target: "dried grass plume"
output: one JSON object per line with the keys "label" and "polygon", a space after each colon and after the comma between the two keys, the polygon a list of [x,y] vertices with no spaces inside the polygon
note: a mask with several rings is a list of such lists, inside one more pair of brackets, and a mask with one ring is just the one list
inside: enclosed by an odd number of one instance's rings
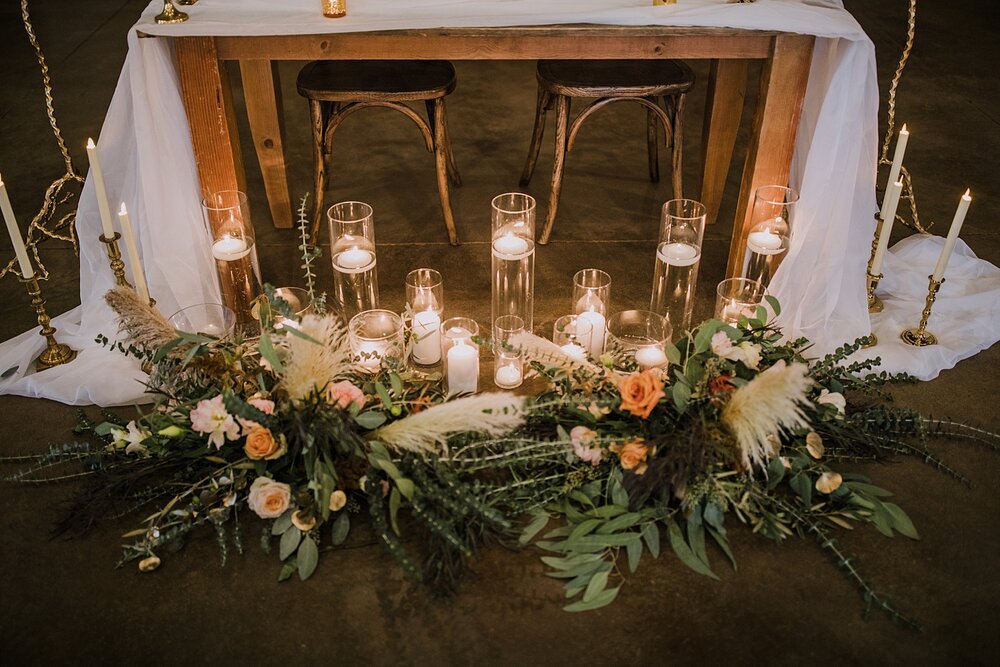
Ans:
{"label": "dried grass plume", "polygon": [[537,361],[552,366],[556,366],[568,371],[581,368],[595,374],[600,373],[600,368],[589,361],[581,361],[567,354],[561,347],[550,341],[528,332],[515,335],[510,339],[510,343],[513,347],[521,350],[527,361]]}
{"label": "dried grass plume", "polygon": [[524,424],[524,398],[507,393],[488,393],[461,398],[435,406],[392,423],[375,431],[374,437],[394,449],[422,453],[441,453],[447,450],[447,440],[450,433],[475,432],[499,438]]}
{"label": "dried grass plume", "polygon": [[734,392],[722,412],[722,420],[736,439],[744,465],[748,470],[754,465],[765,468],[769,459],[777,454],[775,443],[768,438],[784,430],[790,430],[808,425],[800,405],[808,403],[807,393],[813,382],[808,376],[808,367],[801,363],[785,364],[784,360],[780,360]]}
{"label": "dried grass plume", "polygon": [[315,389],[321,391],[331,382],[347,374],[352,366],[351,354],[346,330],[333,315],[323,317],[310,314],[302,318],[299,330],[312,340],[290,333],[286,333],[287,355],[283,363],[285,369],[282,375],[282,384],[292,400],[306,399]]}
{"label": "dried grass plume", "polygon": [[125,331],[133,344],[148,351],[154,351],[177,337],[175,329],[165,317],[132,289],[119,286],[108,291],[105,295],[105,300],[118,315],[120,331]]}

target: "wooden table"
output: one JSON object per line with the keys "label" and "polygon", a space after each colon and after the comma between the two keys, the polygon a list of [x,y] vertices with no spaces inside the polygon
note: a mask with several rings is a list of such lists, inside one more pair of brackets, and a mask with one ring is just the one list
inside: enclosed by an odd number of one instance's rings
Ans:
{"label": "wooden table", "polygon": [[291,227],[292,217],[283,144],[283,126],[276,61],[328,59],[420,59],[487,60],[680,58],[712,60],[704,131],[702,199],[713,221],[717,214],[742,112],[749,60],[763,60],[759,83],[760,88],[743,175],[726,275],[739,272],[750,220],[750,199],[757,186],[787,183],[800,113],[808,79],[814,36],[717,28],[637,27],[578,25],[502,28],[460,28],[309,35],[273,36],[177,37],[175,41],[178,70],[203,192],[245,188],[245,177],[225,61],[239,61],[250,126],[275,226]]}

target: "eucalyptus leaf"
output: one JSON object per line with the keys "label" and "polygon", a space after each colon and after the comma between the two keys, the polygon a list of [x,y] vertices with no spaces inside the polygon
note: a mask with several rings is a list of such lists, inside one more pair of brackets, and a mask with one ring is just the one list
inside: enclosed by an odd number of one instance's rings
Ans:
{"label": "eucalyptus leaf", "polygon": [[401,504],[401,495],[398,489],[394,487],[390,493],[389,504],[390,523],[393,531],[396,535],[400,535],[400,532],[398,524],[398,514]]}
{"label": "eucalyptus leaf", "polygon": [[606,589],[610,572],[606,571],[600,571],[594,575],[588,584],[582,599],[583,602],[590,602]]}
{"label": "eucalyptus leaf", "polygon": [[357,424],[363,428],[369,430],[373,430],[384,424],[387,420],[387,416],[384,412],[371,410],[357,415],[354,419]]}
{"label": "eucalyptus leaf", "polygon": [[780,304],[777,298],[772,295],[767,294],[762,298],[770,305],[772,310],[776,316],[780,315],[781,311]]}
{"label": "eucalyptus leaf", "polygon": [[775,489],[784,477],[785,473],[785,468],[781,458],[776,456],[769,461],[767,468],[767,488],[769,491]]}
{"label": "eucalyptus leaf", "polygon": [[535,516],[521,532],[521,536],[517,540],[520,545],[523,546],[532,540],[549,522],[549,515],[543,512],[538,512]]}
{"label": "eucalyptus leaf", "polygon": [[284,581],[290,578],[293,573],[297,570],[297,562],[295,558],[292,558],[284,563],[279,573],[278,580],[280,582]]}
{"label": "eucalyptus leaf", "polygon": [[627,510],[626,506],[615,504],[610,504],[599,507],[587,513],[587,515],[599,518],[609,519],[625,513]]}
{"label": "eucalyptus leaf", "polygon": [[571,539],[583,536],[589,534],[599,527],[607,524],[601,519],[587,519],[573,528],[572,532],[569,535],[570,540]]}
{"label": "eucalyptus leaf", "polygon": [[679,365],[681,361],[681,354],[679,349],[669,341],[664,344],[664,349],[670,364]]}
{"label": "eucalyptus leaf", "polygon": [[276,536],[285,533],[292,525],[291,518],[293,510],[290,509],[276,519],[274,521],[271,528],[271,534]]}
{"label": "eucalyptus leaf", "polygon": [[597,532],[601,534],[608,534],[615,533],[626,528],[630,528],[639,522],[642,517],[640,513],[634,512],[630,512],[619,516],[609,521],[604,525],[598,528]]}
{"label": "eucalyptus leaf", "polygon": [[399,477],[394,479],[396,487],[405,498],[412,501],[415,494],[415,486],[412,480],[404,477]]}
{"label": "eucalyptus leaf", "polygon": [[261,355],[272,367],[276,373],[281,373],[285,370],[275,349],[269,333],[263,331],[259,339],[259,350]]}
{"label": "eucalyptus leaf", "polygon": [[347,538],[350,528],[350,523],[349,514],[344,510],[334,521],[332,527],[332,541],[333,545],[338,546],[342,544]]}
{"label": "eucalyptus leaf", "polygon": [[893,527],[900,533],[905,536],[918,541],[920,538],[913,523],[900,506],[894,503],[882,503],[882,507],[887,511],[892,520]]}
{"label": "eucalyptus leaf", "polygon": [[604,590],[598,595],[588,602],[579,601],[563,607],[564,611],[573,612],[579,612],[593,610],[607,605],[614,601],[621,587],[618,587]]}
{"label": "eucalyptus leaf", "polygon": [[660,538],[658,526],[655,521],[651,521],[644,525],[641,533],[647,547],[653,558],[658,558],[660,551]]}
{"label": "eucalyptus leaf", "polygon": [[672,396],[674,404],[678,412],[684,412],[690,400],[691,394],[691,388],[685,383],[680,382],[672,386]]}
{"label": "eucalyptus leaf", "polygon": [[283,533],[280,541],[279,556],[281,560],[285,560],[295,552],[299,545],[302,538],[302,533],[297,527],[291,526]]}
{"label": "eucalyptus leaf", "polygon": [[715,541],[725,554],[731,563],[734,571],[737,571],[737,566],[734,556],[728,543],[728,540],[724,532],[715,530],[711,525],[708,528],[708,533]]}
{"label": "eucalyptus leaf", "polygon": [[890,497],[894,494],[889,491],[868,483],[860,482],[848,482],[843,485],[855,491],[861,492],[868,496],[881,497]]}
{"label": "eucalyptus leaf", "polygon": [[297,551],[296,558],[298,565],[298,572],[300,580],[306,580],[313,574],[318,564],[319,554],[316,542],[307,536],[301,543]]}
{"label": "eucalyptus leaf", "polygon": [[635,572],[640,561],[643,549],[641,540],[637,540],[626,545],[629,572]]}
{"label": "eucalyptus leaf", "polygon": [[671,546],[675,553],[682,562],[696,572],[714,579],[719,579],[708,566],[697,557],[686,541],[679,525],[674,521],[668,521],[667,524]]}
{"label": "eucalyptus leaf", "polygon": [[386,409],[391,409],[393,402],[388,391],[381,382],[376,381],[374,385],[376,392],[381,400]]}

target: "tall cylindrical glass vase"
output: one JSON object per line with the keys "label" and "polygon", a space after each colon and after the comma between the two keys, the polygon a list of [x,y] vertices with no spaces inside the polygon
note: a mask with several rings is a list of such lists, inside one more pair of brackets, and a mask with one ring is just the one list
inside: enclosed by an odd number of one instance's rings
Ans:
{"label": "tall cylindrical glass vase", "polygon": [[689,327],[692,316],[706,215],[706,208],[699,202],[688,199],[675,199],[665,203],[662,210],[661,227],[657,250],[650,310],[655,313],[667,317],[671,324],[684,331]]}
{"label": "tall cylindrical glass vase", "polygon": [[346,322],[357,313],[378,308],[378,285],[376,267],[376,252],[373,213],[372,207],[366,203],[355,201],[336,203],[328,209],[327,215],[329,224],[334,286],[334,301]]}
{"label": "tall cylindrical glass vase", "polygon": [[492,206],[492,321],[504,315],[512,315],[522,318],[526,331],[531,331],[533,320],[534,264],[535,254],[535,201],[533,197],[520,193],[506,193],[493,198]]}
{"label": "tall cylindrical glass vase", "polygon": [[236,329],[246,334],[259,333],[259,327],[253,312],[255,301],[261,291],[262,282],[255,244],[255,239],[246,193],[230,190],[212,193],[203,200],[203,214],[212,245],[212,254],[215,261],[223,303],[236,314]]}

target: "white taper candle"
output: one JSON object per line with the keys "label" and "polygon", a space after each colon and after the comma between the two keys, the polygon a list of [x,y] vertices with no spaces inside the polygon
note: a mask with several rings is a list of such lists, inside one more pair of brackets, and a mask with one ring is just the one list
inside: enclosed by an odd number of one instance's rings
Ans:
{"label": "white taper candle", "polygon": [[905,151],[909,135],[906,125],[904,123],[898,135],[893,160],[891,164],[887,186],[899,180]]}
{"label": "white taper candle", "polygon": [[106,238],[111,239],[114,235],[114,229],[103,175],[97,153],[97,147],[92,138],[88,138],[86,149],[90,166],[90,172],[94,178],[95,189],[101,220],[103,233]]}
{"label": "white taper candle", "polygon": [[882,223],[879,229],[879,234],[871,269],[872,275],[878,276],[880,273],[890,236],[903,185],[901,181],[892,182],[887,191],[883,207],[888,216],[882,219]]}
{"label": "white taper candle", "polygon": [[145,301],[149,301],[149,293],[142,265],[140,261],[137,245],[126,207],[123,201],[119,211],[119,218],[122,230],[122,234],[125,242],[130,264],[132,269],[133,279],[138,293]]}
{"label": "white taper candle", "polygon": [[4,218],[21,273],[24,279],[30,279],[35,275],[30,260],[8,197],[5,185],[0,176],[0,209]]}
{"label": "white taper candle", "polygon": [[968,189],[963,195],[959,203],[948,234],[932,276],[935,281],[942,280],[955,244],[972,200],[970,190]]}

